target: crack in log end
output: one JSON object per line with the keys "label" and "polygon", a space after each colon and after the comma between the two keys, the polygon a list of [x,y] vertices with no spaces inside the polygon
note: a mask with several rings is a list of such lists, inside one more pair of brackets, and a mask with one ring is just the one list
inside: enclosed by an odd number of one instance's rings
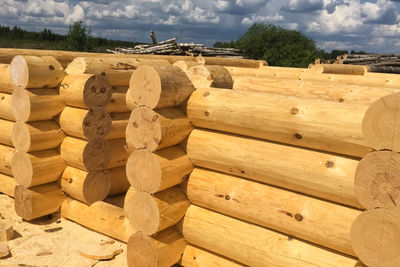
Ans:
{"label": "crack in log end", "polygon": [[282,210],[278,210],[278,212],[286,215],[290,217],[293,217],[292,213]]}
{"label": "crack in log end", "polygon": [[305,218],[300,214],[295,214],[295,216],[294,216],[296,220],[300,222],[301,221]]}
{"label": "crack in log end", "polygon": [[299,109],[297,108],[292,108],[291,110],[291,114],[294,115],[296,115],[299,111]]}
{"label": "crack in log end", "polygon": [[391,194],[387,193],[387,194],[391,200],[392,202],[395,206],[396,208],[397,206],[397,205],[394,199]]}
{"label": "crack in log end", "polygon": [[215,194],[214,196],[216,197],[223,198],[225,196],[221,194]]}
{"label": "crack in log end", "polygon": [[228,200],[230,200],[230,196],[229,195],[225,195],[225,199]]}

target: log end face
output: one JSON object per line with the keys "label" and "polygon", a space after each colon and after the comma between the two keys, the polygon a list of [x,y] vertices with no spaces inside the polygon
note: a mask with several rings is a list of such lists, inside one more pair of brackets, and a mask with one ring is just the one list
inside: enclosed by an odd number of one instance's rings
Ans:
{"label": "log end face", "polygon": [[28,152],[31,146],[31,137],[29,129],[27,124],[23,122],[19,121],[18,121],[13,125],[12,132],[12,137],[11,135],[12,142],[17,151],[22,152]]}
{"label": "log end face", "polygon": [[86,203],[90,205],[98,201],[100,201],[104,200],[107,196],[109,192],[111,187],[111,183],[110,179],[112,179],[112,177],[110,177],[106,174],[103,172],[95,172],[93,173],[89,173],[86,178],[83,184],[83,191],[82,189],[84,199],[86,200]]}
{"label": "log end face", "polygon": [[156,107],[159,101],[162,89],[161,79],[156,69],[150,66],[144,65],[138,67],[133,73],[131,77],[130,82],[129,91],[134,102],[138,106],[145,106],[152,109]]}
{"label": "log end face", "polygon": [[95,108],[88,111],[88,112],[85,117],[82,124],[83,132],[85,136],[89,139],[96,138],[104,138],[110,132],[112,124],[112,120],[110,116],[104,109],[105,108]]}
{"label": "log end face", "polygon": [[28,189],[22,185],[19,185],[15,187],[14,194],[14,200],[15,210],[18,216],[22,217],[23,219],[30,220],[32,217],[32,195],[29,189]]}
{"label": "log end face", "polygon": [[86,82],[84,86],[83,94],[83,98],[84,102],[89,108],[102,107],[106,106],[109,102],[111,98],[111,91],[112,87],[108,80],[104,76],[100,75],[92,75]]}
{"label": "log end face", "polygon": [[151,238],[140,232],[137,232],[130,237],[127,244],[127,259],[129,267],[140,267],[144,266],[155,267],[157,266],[157,251]]}
{"label": "log end face", "polygon": [[89,140],[84,149],[82,157],[85,168],[90,171],[95,170],[104,170],[109,162],[111,158],[111,149],[110,145],[108,141],[102,138],[96,138]]}
{"label": "log end face", "polygon": [[87,67],[87,66],[85,58],[81,57],[76,57],[72,62],[68,64],[67,68],[65,70],[66,74],[70,75],[75,74],[81,74],[86,73]]}
{"label": "log end face", "polygon": [[22,56],[15,56],[12,60],[10,64],[10,74],[11,80],[15,86],[19,87],[24,88],[27,86],[29,77],[29,72],[28,65],[24,57]]}
{"label": "log end face", "polygon": [[21,152],[16,152],[13,156],[11,162],[11,168],[13,176],[17,183],[26,187],[32,186],[33,169],[29,154]]}
{"label": "log end face", "polygon": [[196,88],[207,88],[212,87],[212,85],[214,81],[212,75],[205,65],[197,65],[199,66],[194,66],[188,69],[187,73],[186,73],[188,77],[192,83],[195,89]]}
{"label": "log end face", "polygon": [[15,88],[15,89],[12,94],[11,99],[11,105],[13,113],[14,116],[17,121],[27,122],[29,120],[31,111],[31,104],[29,95],[27,90],[26,90],[22,88]]}

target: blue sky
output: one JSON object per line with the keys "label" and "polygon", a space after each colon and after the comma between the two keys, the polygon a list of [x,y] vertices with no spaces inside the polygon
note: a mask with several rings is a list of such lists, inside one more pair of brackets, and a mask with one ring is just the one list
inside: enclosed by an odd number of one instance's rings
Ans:
{"label": "blue sky", "polygon": [[336,49],[361,50],[384,53],[400,53],[400,1],[386,0],[224,0],[118,0],[101,0],[85,1],[71,0],[67,1],[55,0],[0,0],[0,24],[12,26],[16,25],[31,30],[41,30],[45,27],[59,33],[66,33],[70,24],[77,20],[81,20],[92,29],[92,35],[114,39],[150,42],[149,34],[150,30],[154,30],[158,40],[176,37],[182,42],[199,42],[211,45],[216,41],[228,41],[237,39],[250,26],[255,22],[273,23],[288,29],[295,29],[316,40],[318,46],[326,50]]}

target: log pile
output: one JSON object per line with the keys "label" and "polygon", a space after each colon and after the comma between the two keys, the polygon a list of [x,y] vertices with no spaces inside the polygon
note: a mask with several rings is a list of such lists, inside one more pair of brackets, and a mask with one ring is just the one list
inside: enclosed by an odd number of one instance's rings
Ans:
{"label": "log pile", "polygon": [[393,73],[400,74],[400,55],[390,54],[365,54],[361,55],[355,54],[345,54],[338,57],[334,64],[344,64],[361,65],[368,66],[371,70],[371,72],[382,73]]}

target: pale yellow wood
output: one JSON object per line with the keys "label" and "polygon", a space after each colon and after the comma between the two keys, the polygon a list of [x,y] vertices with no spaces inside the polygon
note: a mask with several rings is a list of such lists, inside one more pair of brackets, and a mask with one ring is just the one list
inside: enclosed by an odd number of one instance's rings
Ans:
{"label": "pale yellow wood", "polygon": [[10,64],[0,64],[0,92],[7,93],[11,94],[15,87],[15,86],[11,80],[10,73]]}
{"label": "pale yellow wood", "polygon": [[11,121],[0,119],[0,144],[11,146],[13,146],[12,139],[12,130],[15,123]]}
{"label": "pale yellow wood", "polygon": [[181,260],[180,265],[187,267],[205,267],[209,266],[222,267],[240,267],[245,265],[237,263],[230,259],[224,257],[220,255],[214,253],[192,245],[188,244],[185,249]]}
{"label": "pale yellow wood", "polygon": [[179,60],[181,61],[177,61],[172,65],[177,67],[179,68],[186,73],[187,73],[187,72],[191,67],[200,65],[202,63],[200,63],[193,61],[189,61]]}
{"label": "pale yellow wood", "polygon": [[196,61],[201,64],[208,65],[214,65],[231,66],[238,67],[255,68],[259,68],[263,66],[268,66],[267,62],[263,60],[255,60],[238,58],[234,58],[212,57],[204,57],[200,55],[200,56],[196,57]]}
{"label": "pale yellow wood", "polygon": [[126,98],[125,99],[127,107],[132,111],[138,106],[134,103],[134,99],[132,97],[132,93],[131,95],[130,90],[129,88],[126,94]]}
{"label": "pale yellow wood", "polygon": [[90,206],[79,201],[68,198],[63,202],[61,209],[61,216],[84,226],[88,228],[106,235],[126,243],[131,235],[136,232],[130,224],[124,213],[123,208],[112,205],[102,201],[96,202],[91,205]]}
{"label": "pale yellow wood", "polygon": [[178,223],[183,217],[190,204],[185,195],[179,187],[173,187],[157,193],[153,195],[151,195],[145,192],[137,190],[132,187],[128,191],[125,198],[124,207],[125,212],[130,222],[137,231],[140,231],[147,235],[151,235],[163,230]]}
{"label": "pale yellow wood", "polygon": [[52,89],[32,89],[28,90],[17,88],[12,92],[11,104],[14,117],[18,120],[25,122],[40,121],[47,120],[51,120],[58,116],[63,110],[65,106],[63,99],[60,96],[58,90]]}
{"label": "pale yellow wood", "polygon": [[107,106],[106,107],[106,111],[109,113],[120,113],[129,112],[130,110],[126,102],[126,98],[128,89],[128,87],[113,87],[111,90],[111,98]]}
{"label": "pale yellow wood", "polygon": [[6,174],[8,175],[12,175],[11,164],[13,158],[16,151],[15,150],[13,147],[4,145],[0,145],[0,173]]}
{"label": "pale yellow wood", "polygon": [[24,88],[53,88],[59,86],[61,82],[65,75],[63,68],[59,62],[53,57],[49,56],[43,56],[39,57],[35,56],[24,56],[18,55],[13,58],[10,64],[10,76],[13,83],[16,86]]}
{"label": "pale yellow wood", "polygon": [[58,124],[54,121],[41,121],[26,123],[19,121],[13,125],[11,138],[13,144],[17,151],[22,152],[28,152],[46,150],[50,149],[57,148],[65,138],[65,134],[60,128]]}
{"label": "pale yellow wood", "polygon": [[187,110],[189,119],[194,126],[239,134],[274,141],[348,155],[362,157],[371,150],[361,131],[361,123],[368,107],[367,105],[356,104],[336,103],[329,101],[282,96],[273,94],[215,89],[197,89],[189,99]]}
{"label": "pale yellow wood", "polygon": [[204,130],[194,129],[188,138],[187,149],[188,156],[194,165],[239,176],[260,182],[270,184],[324,199],[355,207],[361,207],[354,193],[354,178],[358,160],[275,143],[229,134]]}
{"label": "pale yellow wood", "polygon": [[5,93],[0,93],[0,118],[12,121],[16,121],[15,117],[13,113],[12,105],[11,103],[12,95]]}
{"label": "pale yellow wood", "polygon": [[354,267],[356,260],[343,255],[332,252],[321,247],[310,244],[271,230],[205,209],[191,205],[179,227],[182,234],[188,242],[215,252],[249,266],[278,266],[282,267],[293,266],[321,266]]}
{"label": "pale yellow wood", "polygon": [[110,132],[104,137],[107,139],[116,139],[125,138],[125,132],[129,121],[130,113],[131,112],[125,112],[123,113],[113,113],[109,114],[112,122],[111,121],[111,125]]}
{"label": "pale yellow wood", "polygon": [[232,89],[233,85],[233,81],[231,76],[229,72],[222,66],[204,65],[199,65],[189,68],[186,73],[190,80],[193,84],[195,88],[205,88],[210,87],[223,88]]}
{"label": "pale yellow wood", "polygon": [[0,192],[9,196],[14,197],[14,192],[15,188],[18,184],[12,176],[7,175],[0,173]]}
{"label": "pale yellow wood", "polygon": [[129,267],[140,267],[144,266],[153,267],[168,267],[172,266],[179,261],[186,246],[186,243],[184,239],[177,230],[172,227],[156,234],[152,237],[148,237],[139,231],[129,238],[127,246],[127,259]]}
{"label": "pale yellow wood", "polygon": [[312,71],[316,73],[326,73],[337,74],[356,75],[363,75],[368,72],[370,72],[370,67],[361,65],[333,64],[317,64],[312,67],[311,67],[310,71]]}

